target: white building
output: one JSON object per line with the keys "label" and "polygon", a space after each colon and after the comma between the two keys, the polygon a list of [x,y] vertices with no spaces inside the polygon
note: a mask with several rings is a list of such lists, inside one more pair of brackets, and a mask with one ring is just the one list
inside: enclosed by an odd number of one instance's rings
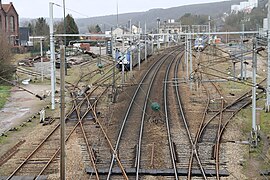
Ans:
{"label": "white building", "polygon": [[131,30],[132,32],[130,33],[135,34],[142,33],[142,28],[140,28],[134,25],[132,25]]}
{"label": "white building", "polygon": [[258,0],[250,0],[246,1],[240,2],[240,5],[232,5],[231,8],[231,13],[236,13],[240,11],[245,11],[243,12],[249,13],[251,12],[253,8],[258,7]]}
{"label": "white building", "polygon": [[123,33],[124,35],[124,30],[123,29],[118,27],[119,28],[114,29],[112,32],[113,36],[116,37],[122,37]]}

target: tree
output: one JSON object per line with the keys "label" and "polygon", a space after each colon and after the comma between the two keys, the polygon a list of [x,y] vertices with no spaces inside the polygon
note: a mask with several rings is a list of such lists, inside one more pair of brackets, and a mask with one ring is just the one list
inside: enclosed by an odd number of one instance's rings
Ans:
{"label": "tree", "polygon": [[[68,14],[65,19],[66,25],[65,30],[64,27],[64,21],[62,21],[58,24],[56,26],[56,33],[61,34],[63,34],[66,29],[66,34],[79,34],[79,32],[77,24],[75,22],[74,18],[69,14]],[[75,40],[79,38],[80,37],[66,37],[66,45],[68,45],[69,41]]]}
{"label": "tree", "polygon": [[35,31],[34,28],[35,30],[34,24],[29,22],[27,27],[29,28],[29,33],[32,37],[33,36]]}
{"label": "tree", "polygon": [[263,19],[267,16],[267,8],[263,7],[256,7],[258,8],[254,8],[250,13],[242,12],[233,13],[226,17],[223,29],[222,29],[223,31],[227,30],[232,31],[242,31],[242,25],[243,23],[245,27],[245,31],[256,30],[258,26],[259,27],[262,27],[263,23]]}
{"label": "tree", "polygon": [[101,33],[102,32],[100,27],[98,24],[95,26],[93,25],[88,27],[89,34],[90,33]]}
{"label": "tree", "polygon": [[34,34],[37,36],[44,36],[49,35],[49,26],[46,22],[46,19],[42,17],[40,19],[39,17],[36,21],[34,30]]}
{"label": "tree", "polygon": [[[10,80],[12,77],[15,71],[15,69],[11,62],[12,58],[11,47],[9,43],[8,45],[7,37],[5,35],[1,34],[0,37],[0,65],[1,63],[0,70],[0,77],[5,79]],[[0,83],[3,84],[4,84],[5,80],[4,82],[1,78],[0,81]]]}
{"label": "tree", "polygon": [[185,13],[182,17],[177,20],[179,22],[181,21],[182,24],[187,25],[206,25],[208,21],[208,16],[206,15],[194,15],[190,13]]}

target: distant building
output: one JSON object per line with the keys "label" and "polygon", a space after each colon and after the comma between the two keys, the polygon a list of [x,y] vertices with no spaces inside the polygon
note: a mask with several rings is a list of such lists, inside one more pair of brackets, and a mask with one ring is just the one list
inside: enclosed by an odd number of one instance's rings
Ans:
{"label": "distant building", "polygon": [[181,22],[175,22],[175,20],[173,19],[169,19],[168,21],[164,21],[164,23],[161,23],[160,27],[159,28],[159,32],[157,33],[164,33],[175,34],[183,32],[184,25],[183,27],[181,24]]}
{"label": "distant building", "polygon": [[134,25],[133,24],[131,28],[132,32],[130,33],[135,34],[142,33],[142,28],[140,28]]}
{"label": "distant building", "polygon": [[249,13],[251,12],[253,8],[258,7],[258,0],[250,0],[246,1],[240,2],[240,5],[232,5],[231,8],[231,13],[237,13],[241,11],[244,12]]}
{"label": "distant building", "polygon": [[8,38],[9,43],[14,46],[19,45],[19,19],[18,14],[15,9],[12,2],[11,2],[8,4],[2,4],[2,1],[0,0],[0,30],[1,34],[6,34]]}
{"label": "distant building", "polygon": [[29,29],[28,27],[21,27],[19,28],[20,36],[19,34],[20,40],[20,45],[23,46],[30,46],[29,43],[29,38],[30,34]]}
{"label": "distant building", "polygon": [[121,36],[128,33],[128,30],[126,28],[118,27],[112,31],[112,35],[115,37],[123,37]]}

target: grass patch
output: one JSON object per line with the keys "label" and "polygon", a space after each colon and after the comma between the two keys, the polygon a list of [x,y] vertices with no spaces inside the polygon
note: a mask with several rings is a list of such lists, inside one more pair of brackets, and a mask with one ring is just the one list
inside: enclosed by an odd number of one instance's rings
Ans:
{"label": "grass patch", "polygon": [[0,109],[3,108],[7,100],[10,95],[10,92],[11,86],[1,86],[0,84]]}
{"label": "grass patch", "polygon": [[264,111],[260,111],[260,122],[261,130],[265,135],[270,136],[270,120],[269,122],[270,117],[270,113],[265,113]]}

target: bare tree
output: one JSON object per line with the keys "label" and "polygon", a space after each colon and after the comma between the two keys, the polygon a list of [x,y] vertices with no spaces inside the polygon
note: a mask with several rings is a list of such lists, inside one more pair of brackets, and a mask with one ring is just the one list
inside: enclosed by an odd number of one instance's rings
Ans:
{"label": "bare tree", "polygon": [[[11,51],[11,47],[6,36],[2,34],[0,36],[0,65],[0,77],[5,79],[10,80],[12,77],[15,71],[15,67],[12,64],[12,56],[13,56]],[[4,82],[4,81],[0,79],[0,84],[3,84]]]}

